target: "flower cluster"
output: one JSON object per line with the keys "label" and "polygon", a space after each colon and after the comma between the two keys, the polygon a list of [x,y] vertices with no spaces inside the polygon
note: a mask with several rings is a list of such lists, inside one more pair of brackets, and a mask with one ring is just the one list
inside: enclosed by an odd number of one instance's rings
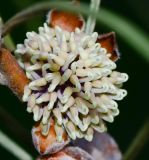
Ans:
{"label": "flower cluster", "polygon": [[79,138],[84,138],[89,141],[92,141],[94,129],[100,132],[104,132],[106,129],[104,121],[113,122],[115,116],[119,114],[118,106],[116,100],[122,100],[127,94],[126,90],[120,88],[124,82],[129,78],[127,74],[118,72],[112,70],[116,69],[116,64],[110,58],[111,53],[107,53],[106,49],[101,47],[100,43],[96,43],[98,36],[99,35],[95,32],[90,35],[85,33],[76,27],[75,32],[68,32],[57,26],[55,28],[51,28],[45,23],[43,27],[39,27],[39,33],[31,32],[27,32],[27,39],[25,39],[24,44],[18,44],[15,53],[20,65],[26,72],[26,76],[30,79],[30,83],[25,87],[23,101],[27,103],[27,112],[33,112],[35,122],[41,120],[43,127],[42,132],[45,136],[48,132],[51,117],[55,122],[55,130],[59,142],[62,138],[62,134],[64,129],[66,130],[70,138],[74,139]]}

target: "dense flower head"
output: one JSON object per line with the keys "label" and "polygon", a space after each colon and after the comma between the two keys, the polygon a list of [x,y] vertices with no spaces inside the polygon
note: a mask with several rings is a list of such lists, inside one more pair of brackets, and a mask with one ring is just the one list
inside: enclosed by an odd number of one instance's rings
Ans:
{"label": "dense flower head", "polygon": [[59,140],[61,140],[63,128],[66,130],[70,138],[74,139],[79,138],[84,138],[90,142],[92,139],[94,130],[101,132],[107,131],[104,121],[113,122],[115,116],[119,115],[117,100],[122,100],[127,94],[126,90],[121,89],[123,82],[127,81],[128,77],[127,74],[114,71],[116,68],[116,64],[110,58],[111,54],[107,53],[106,49],[101,47],[100,43],[96,43],[98,35],[96,32],[89,34],[85,33],[76,27],[75,32],[68,32],[57,26],[55,28],[51,28],[45,23],[43,27],[39,27],[39,33],[33,32],[28,32],[24,44],[18,44],[15,53],[20,65],[26,72],[26,76],[30,79],[30,83],[25,87],[24,92],[23,101],[27,103],[27,112],[33,112],[35,122],[36,121],[41,121],[43,128],[42,134],[47,135],[49,128],[49,122],[51,117],[55,122],[55,131]]}

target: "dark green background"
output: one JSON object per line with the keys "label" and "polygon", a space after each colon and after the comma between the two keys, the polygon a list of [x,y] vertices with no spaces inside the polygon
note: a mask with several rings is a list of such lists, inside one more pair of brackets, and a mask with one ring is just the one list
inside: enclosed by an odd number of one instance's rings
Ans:
{"label": "dark green background", "polygon": [[[117,35],[117,38],[121,55],[122,53],[121,59],[118,63],[118,71],[129,73],[129,80],[124,86],[128,91],[128,95],[123,101],[119,102],[119,106],[121,114],[115,118],[115,122],[112,124],[108,124],[109,132],[116,140],[122,152],[125,152],[127,148],[133,139],[143,123],[148,116],[149,100],[148,96],[149,82],[149,64],[143,59],[131,48]],[[12,94],[10,90],[0,85],[0,106],[1,110],[0,117],[0,128],[5,132],[13,139],[14,139],[29,152],[34,155],[38,154],[37,153],[32,145],[30,138],[30,129],[33,124],[32,115],[29,115],[25,110],[25,106]],[[112,11],[118,15],[122,15],[134,23],[144,31],[149,36],[149,0],[127,0],[123,1],[117,0],[102,0],[102,7],[106,8]],[[4,21],[8,20],[14,14],[24,8],[38,1],[36,0],[0,0],[0,13]],[[12,37],[15,43],[22,42],[25,37],[26,30],[37,30],[37,27],[43,23],[46,17],[38,16],[24,24],[17,27],[12,33]],[[2,110],[3,109],[7,112],[19,122],[27,131],[27,136],[24,130],[18,131],[17,127],[12,124],[12,119],[8,119]],[[11,160],[15,159],[12,155],[2,148],[0,146],[0,160],[3,156],[7,160]],[[139,155],[138,160],[148,160],[149,158],[147,151],[149,149],[146,145],[143,150]],[[98,24],[95,29],[102,33],[110,31],[109,28],[105,28],[102,24]],[[87,4],[89,1],[84,0]],[[19,133],[20,137],[16,134]]]}

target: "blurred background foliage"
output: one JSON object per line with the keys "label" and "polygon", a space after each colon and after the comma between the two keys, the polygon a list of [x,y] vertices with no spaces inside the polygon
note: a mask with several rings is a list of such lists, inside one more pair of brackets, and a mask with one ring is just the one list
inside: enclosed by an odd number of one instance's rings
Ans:
{"label": "blurred background foliage", "polygon": [[[119,102],[120,115],[115,118],[115,122],[112,124],[108,124],[108,132],[114,137],[123,153],[125,152],[135,136],[138,131],[148,116],[148,112],[149,104],[148,100],[149,92],[148,94],[149,74],[149,63],[142,57],[143,53],[136,54],[136,50],[129,45],[129,41],[124,41],[121,36],[117,33],[117,39],[119,47],[121,54],[121,59],[117,63],[119,71],[128,73],[130,78],[128,82],[124,86],[128,91],[128,95],[123,101]],[[0,128],[8,135],[22,146],[30,153],[33,155],[38,155],[31,143],[31,138],[30,131],[33,124],[32,115],[27,113],[25,110],[25,104],[23,104],[14,96],[10,90],[3,86],[0,86]],[[137,26],[147,36],[149,36],[149,10],[148,8],[149,4],[149,0],[127,0],[123,1],[115,0],[101,0],[101,7],[111,11],[117,15],[117,16],[124,17]],[[5,22],[12,16],[19,11],[37,2],[41,2],[41,0],[2,0],[0,2],[0,14],[4,21]],[[15,43],[22,43],[25,38],[25,33],[28,31],[37,30],[38,26],[42,25],[45,20],[45,16],[38,16],[19,26],[11,33],[11,35]],[[100,33],[110,32],[112,27],[106,26],[99,22],[96,26],[96,30]],[[0,159],[4,158],[10,160],[16,159],[9,153],[0,146]],[[138,160],[148,160],[149,158],[147,151],[148,147],[147,144],[139,155]],[[18,130],[18,126],[13,124],[13,120],[18,122],[22,128],[22,130]],[[89,0],[82,1],[89,4]],[[149,53],[149,46],[148,48],[148,55]],[[9,119],[7,116],[9,113]],[[135,33],[133,36],[136,37]]]}

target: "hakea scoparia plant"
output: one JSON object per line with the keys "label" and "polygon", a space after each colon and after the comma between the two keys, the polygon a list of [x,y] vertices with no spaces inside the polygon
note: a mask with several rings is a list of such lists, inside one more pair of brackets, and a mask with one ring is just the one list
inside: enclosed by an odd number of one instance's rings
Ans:
{"label": "hakea scoparia plant", "polygon": [[[27,32],[24,44],[18,44],[15,51],[15,58],[11,55],[9,51],[3,48],[1,50],[0,58],[1,78],[4,74],[8,85],[23,102],[27,102],[27,111],[33,114],[34,119],[37,123],[32,130],[32,135],[34,144],[37,150],[43,155],[57,152],[62,149],[69,143],[70,139],[75,140],[78,138],[83,138],[91,142],[94,136],[94,131],[103,132],[107,131],[105,121],[109,122],[113,122],[115,115],[116,117],[119,113],[118,105],[116,101],[122,100],[127,95],[127,91],[121,88],[124,82],[128,81],[128,76],[126,73],[122,73],[115,71],[116,67],[116,62],[119,58],[119,53],[114,32],[99,35],[97,32],[87,33],[85,31],[86,26],[83,17],[70,13],[59,11],[55,9],[48,14],[46,23],[44,23],[42,27],[39,27],[39,32]],[[58,154],[65,156],[67,156],[66,151]]]}

